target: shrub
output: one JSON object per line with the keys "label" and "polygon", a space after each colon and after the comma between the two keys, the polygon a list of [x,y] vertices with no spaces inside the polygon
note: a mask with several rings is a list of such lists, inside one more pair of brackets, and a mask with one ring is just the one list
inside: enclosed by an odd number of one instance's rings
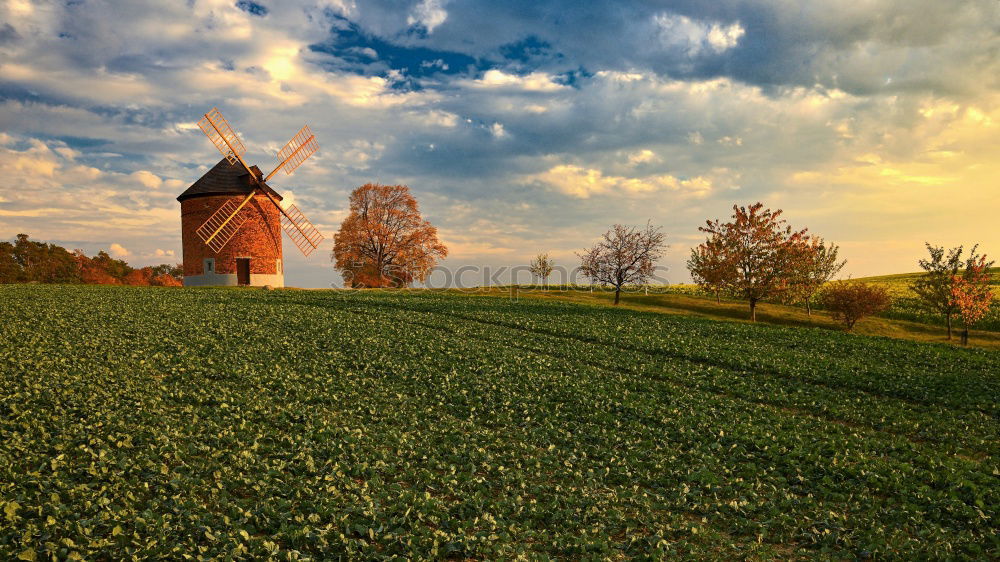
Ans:
{"label": "shrub", "polygon": [[864,317],[881,313],[888,309],[891,304],[891,300],[888,291],[885,287],[857,282],[842,281],[828,285],[822,292],[821,299],[825,307],[836,321],[843,323],[848,331],[852,329],[856,323]]}
{"label": "shrub", "polygon": [[154,276],[150,281],[150,285],[157,286],[178,287],[183,285],[182,281],[171,275],[165,273]]}

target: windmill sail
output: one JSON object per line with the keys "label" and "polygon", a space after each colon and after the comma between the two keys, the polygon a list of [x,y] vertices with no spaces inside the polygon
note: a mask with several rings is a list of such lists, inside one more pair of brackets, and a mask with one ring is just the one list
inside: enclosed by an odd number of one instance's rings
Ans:
{"label": "windmill sail", "polygon": [[217,254],[232,238],[249,218],[248,213],[239,213],[255,194],[253,191],[239,205],[232,199],[226,201],[196,230],[197,236]]}
{"label": "windmill sail", "polygon": [[277,155],[279,163],[277,167],[268,174],[264,181],[268,180],[280,169],[284,170],[286,175],[290,175],[293,171],[314,153],[318,150],[318,143],[307,124],[281,149]]}
{"label": "windmill sail", "polygon": [[242,142],[218,109],[214,108],[199,121],[198,125],[204,133],[213,143],[223,156],[233,165],[238,161],[242,162],[242,155],[247,151]]}
{"label": "windmill sail", "polygon": [[317,248],[324,238],[320,233],[296,206],[293,204],[286,209],[282,209],[282,227],[291,240],[305,256],[309,256],[311,252]]}

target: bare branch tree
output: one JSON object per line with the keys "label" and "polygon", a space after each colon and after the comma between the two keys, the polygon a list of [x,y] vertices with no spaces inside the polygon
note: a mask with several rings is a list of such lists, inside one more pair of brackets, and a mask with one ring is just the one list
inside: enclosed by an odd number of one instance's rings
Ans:
{"label": "bare branch tree", "polygon": [[602,236],[602,240],[581,254],[576,254],[582,259],[581,268],[583,274],[592,280],[615,288],[614,304],[619,305],[622,287],[632,284],[636,285],[644,283],[653,275],[655,261],[660,258],[665,247],[664,237],[659,228],[647,223],[645,230],[617,224]]}
{"label": "bare branch tree", "polygon": [[554,261],[550,259],[547,253],[540,253],[530,263],[529,268],[532,275],[542,280],[544,286],[547,286],[547,280],[554,268]]}

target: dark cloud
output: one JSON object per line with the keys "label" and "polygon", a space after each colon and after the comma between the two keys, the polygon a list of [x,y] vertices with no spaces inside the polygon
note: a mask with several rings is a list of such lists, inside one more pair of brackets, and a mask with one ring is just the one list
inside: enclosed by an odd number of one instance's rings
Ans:
{"label": "dark cloud", "polygon": [[[174,195],[220,157],[193,123],[210,107],[220,107],[247,143],[249,159],[267,169],[276,150],[304,123],[311,124],[322,149],[292,176],[273,179],[279,190],[292,189],[302,208],[328,233],[340,222],[349,190],[368,181],[411,184],[427,217],[442,228],[462,261],[508,263],[536,251],[553,250],[563,261],[611,223],[659,222],[683,236],[708,216],[725,216],[732,203],[762,199],[805,216],[824,234],[850,237],[852,209],[941,199],[926,189],[963,176],[980,154],[995,155],[995,139],[1000,19],[996,2],[877,1],[835,7],[819,2],[674,1],[562,2],[343,1],[257,4],[94,2],[23,11],[0,28],[0,166],[12,180],[40,186],[9,206],[19,211],[52,206],[71,214],[78,189],[101,195],[109,184],[133,221],[137,209],[157,211],[157,235],[114,227],[152,248],[178,247]],[[25,214],[25,218],[0,216],[0,230],[46,224]],[[156,194],[137,184],[132,173],[152,173],[164,181]],[[77,219],[110,241],[97,212]],[[61,186],[52,178],[68,174],[90,180]],[[887,222],[881,235],[894,238],[893,225],[909,228],[909,222]],[[289,255],[290,271],[308,266]],[[974,171],[968,185],[987,185]],[[331,275],[315,266],[316,280]]]}
{"label": "dark cloud", "polygon": [[[673,78],[700,79],[724,76],[764,87],[821,85],[861,94],[908,89],[954,93],[981,91],[983,84],[969,75],[986,75],[991,86],[997,83],[1000,4],[991,0],[971,0],[955,2],[888,0],[832,7],[823,2],[783,3],[747,3],[734,0],[663,2],[625,0],[603,3],[509,1],[447,3],[448,17],[433,33],[417,36],[407,33],[406,11],[393,2],[366,2],[358,8],[354,21],[368,33],[399,45],[437,49],[524,68],[560,72],[578,69],[648,70]],[[736,43],[725,49],[692,49],[698,31],[724,30],[735,25],[744,31]]]}
{"label": "dark cloud", "polygon": [[15,28],[9,23],[4,23],[0,28],[0,45],[14,42],[21,38],[20,36]]}

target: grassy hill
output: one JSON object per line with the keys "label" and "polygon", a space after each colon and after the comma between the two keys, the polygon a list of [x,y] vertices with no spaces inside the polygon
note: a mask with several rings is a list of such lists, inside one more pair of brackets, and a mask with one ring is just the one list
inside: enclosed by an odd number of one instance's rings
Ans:
{"label": "grassy hill", "polygon": [[204,557],[446,557],[478,559],[549,556],[569,558],[686,557],[699,559],[1000,557],[995,523],[1000,515],[1000,355],[982,350],[853,336],[833,331],[748,324],[541,300],[430,293],[141,288],[86,286],[1,286],[0,302],[0,557],[177,558],[183,554]]}
{"label": "grassy hill", "polygon": [[[893,299],[893,305],[886,313],[863,320],[854,329],[855,334],[874,336],[881,336],[925,342],[958,344],[958,338],[948,340],[943,316],[927,312],[917,301],[910,289],[910,283],[922,273],[904,274],[859,278],[859,281],[887,286]],[[745,302],[722,298],[722,303],[717,303],[715,297],[705,294],[696,285],[679,284],[667,286],[650,287],[648,293],[640,290],[622,294],[622,307],[636,310],[693,316],[740,322],[749,322],[749,313]],[[817,305],[812,315],[807,315],[803,307],[766,303],[758,305],[758,319],[759,323],[840,330],[841,326],[835,322]],[[614,293],[599,289],[592,291],[586,286],[567,286],[546,288],[522,286],[518,292],[518,298],[535,298],[604,306],[611,306]],[[990,349],[1000,350],[1000,304],[994,304],[987,315],[972,331],[970,345]],[[498,287],[490,289],[477,289],[480,293],[499,296],[509,295],[510,287]],[[1000,268],[992,268],[994,291],[1000,300]],[[960,330],[960,322],[955,319],[955,329]]]}

